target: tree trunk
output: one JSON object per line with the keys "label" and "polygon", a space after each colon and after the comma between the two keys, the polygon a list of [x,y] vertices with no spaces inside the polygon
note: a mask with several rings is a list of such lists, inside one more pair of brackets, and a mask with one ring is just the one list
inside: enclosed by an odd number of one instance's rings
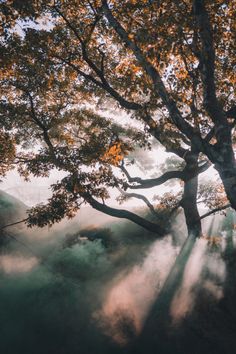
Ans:
{"label": "tree trunk", "polygon": [[198,180],[198,176],[196,172],[198,168],[198,155],[191,154],[186,160],[186,164],[185,171],[186,177],[184,183],[184,191],[183,198],[181,204],[183,208],[185,216],[188,233],[188,235],[192,235],[195,237],[199,237],[202,233],[200,217],[197,206],[197,202]]}
{"label": "tree trunk", "polygon": [[168,342],[168,335],[172,319],[170,311],[172,302],[176,293],[181,286],[183,279],[187,263],[190,257],[197,238],[200,236],[202,231],[200,218],[197,207],[197,200],[198,178],[196,171],[198,168],[198,154],[192,153],[191,151],[185,159],[186,165],[184,172],[185,177],[184,184],[184,193],[181,205],[183,207],[187,226],[188,234],[186,239],[164,283],[162,288],[147,317],[141,334],[131,351],[132,354],[143,353],[144,349],[147,353],[152,354],[159,352],[164,353],[170,353],[173,348],[172,344]]}
{"label": "tree trunk", "polygon": [[236,165],[235,154],[233,149],[233,145],[231,137],[231,131],[224,129],[219,129],[219,131],[224,133],[223,137],[218,138],[219,142],[215,146],[215,150],[217,153],[217,155],[212,161],[216,170],[217,170],[224,186],[225,192],[230,203],[232,208],[236,210]]}
{"label": "tree trunk", "polygon": [[221,178],[228,199],[232,207],[232,208],[236,210],[236,164],[233,160],[231,164],[216,164],[215,167],[219,174]]}

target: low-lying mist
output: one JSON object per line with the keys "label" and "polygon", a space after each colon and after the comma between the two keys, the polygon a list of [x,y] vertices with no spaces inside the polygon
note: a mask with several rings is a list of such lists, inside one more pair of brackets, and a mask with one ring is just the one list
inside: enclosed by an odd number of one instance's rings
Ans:
{"label": "low-lying mist", "polygon": [[[181,214],[176,221],[171,234],[160,240],[155,240],[149,233],[133,224],[104,216],[86,207],[75,220],[63,222],[51,229],[26,229],[22,226],[7,229],[1,234],[0,259],[0,351],[5,354],[61,354],[162,353],[188,354],[193,346],[196,353],[231,353],[228,348],[236,348],[236,342],[233,335],[235,329],[236,307],[231,298],[236,295],[235,271],[236,267],[235,252],[234,218],[231,212],[224,216],[212,218],[204,224],[205,237],[197,240],[187,239]],[[0,224],[19,215],[24,216],[26,207],[2,193],[0,203]],[[219,336],[223,332],[226,343]],[[18,209],[11,214],[12,208]]]}

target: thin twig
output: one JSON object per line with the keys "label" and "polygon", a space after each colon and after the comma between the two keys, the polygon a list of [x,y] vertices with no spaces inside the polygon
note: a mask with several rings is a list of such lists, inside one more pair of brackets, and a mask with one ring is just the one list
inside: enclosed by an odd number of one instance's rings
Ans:
{"label": "thin twig", "polygon": [[19,221],[14,222],[9,224],[3,225],[5,226],[0,227],[0,231],[7,228],[18,224],[23,223],[27,221],[28,221],[29,218],[24,218],[26,219],[23,219]]}

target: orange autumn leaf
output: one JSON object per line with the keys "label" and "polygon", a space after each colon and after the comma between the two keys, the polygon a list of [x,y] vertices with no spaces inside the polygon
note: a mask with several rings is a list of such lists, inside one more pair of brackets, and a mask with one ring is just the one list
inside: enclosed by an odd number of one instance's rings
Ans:
{"label": "orange autumn leaf", "polygon": [[108,149],[105,153],[101,159],[103,161],[111,164],[115,166],[118,166],[119,164],[124,158],[128,153],[127,149],[125,149],[121,142],[117,142]]}

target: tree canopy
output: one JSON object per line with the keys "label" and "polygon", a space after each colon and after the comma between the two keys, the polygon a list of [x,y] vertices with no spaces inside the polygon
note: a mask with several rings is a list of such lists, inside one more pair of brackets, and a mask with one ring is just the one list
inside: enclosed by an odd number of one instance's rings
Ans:
{"label": "tree canopy", "polygon": [[[26,179],[30,173],[36,176],[47,176],[54,167],[65,172],[67,176],[52,187],[53,194],[48,204],[35,207],[29,212],[28,224],[42,226],[59,221],[65,216],[72,217],[83,202],[110,215],[126,218],[162,236],[168,230],[156,220],[148,220],[129,211],[112,208],[107,205],[110,188],[118,189],[123,197],[140,197],[149,207],[153,213],[168,209],[169,215],[179,207],[183,207],[189,232],[195,228],[196,235],[201,232],[200,218],[196,200],[203,200],[213,209],[223,209],[230,205],[236,210],[236,165],[234,151],[235,133],[235,1],[186,0],[182,1],[128,0],[119,2],[110,0],[30,1],[1,1],[0,8],[2,13],[1,46],[1,73],[0,137],[3,147],[0,151],[1,164],[0,171],[2,175],[15,165]],[[130,176],[128,155],[136,148],[151,149],[151,137],[163,145],[166,151],[174,154],[184,162],[178,168],[168,170],[158,177],[145,179]],[[171,179],[179,179],[183,186],[183,192],[176,196],[170,194],[160,198],[157,209],[142,195],[127,191],[149,188],[162,184]],[[225,189],[212,185],[198,190],[198,175],[206,170],[212,163],[218,172]],[[126,114],[129,128],[122,126],[120,116]],[[114,112],[103,112],[106,107]]]}

